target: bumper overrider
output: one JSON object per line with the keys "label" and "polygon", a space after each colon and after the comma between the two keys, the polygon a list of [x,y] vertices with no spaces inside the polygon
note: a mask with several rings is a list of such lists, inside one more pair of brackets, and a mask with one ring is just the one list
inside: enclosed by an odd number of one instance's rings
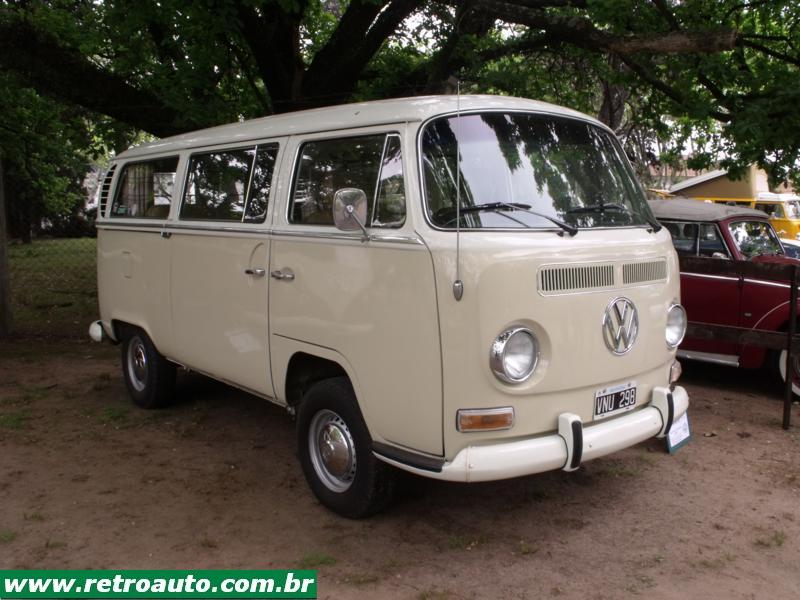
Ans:
{"label": "bumper overrider", "polygon": [[383,447],[374,451],[377,457],[399,468],[428,477],[447,481],[474,482],[498,480],[561,469],[568,471],[576,470],[583,462],[610,454],[654,437],[664,438],[674,422],[687,411],[689,402],[686,390],[681,386],[673,388],[657,387],[653,389],[650,403],[646,407],[606,421],[584,424],[578,415],[564,412],[558,416],[558,433],[540,437],[483,445],[468,446],[460,451],[452,461],[435,464],[415,465],[399,456],[388,456]]}

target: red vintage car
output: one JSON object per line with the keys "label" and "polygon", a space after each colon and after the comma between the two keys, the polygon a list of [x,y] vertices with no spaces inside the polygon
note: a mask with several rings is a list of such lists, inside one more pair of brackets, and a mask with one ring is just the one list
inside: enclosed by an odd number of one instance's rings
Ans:
{"label": "red vintage car", "polygon": [[[650,201],[650,206],[659,222],[670,231],[678,255],[741,261],[800,265],[800,260],[789,257],[764,213],[753,209],[679,198]],[[784,332],[788,328],[790,291],[789,282],[733,276],[681,272],[681,302],[690,321]],[[785,382],[785,351],[777,352],[758,347],[727,342],[687,338],[682,343],[678,352],[678,357],[746,368],[769,367]],[[794,359],[793,392],[800,396],[800,359]]]}

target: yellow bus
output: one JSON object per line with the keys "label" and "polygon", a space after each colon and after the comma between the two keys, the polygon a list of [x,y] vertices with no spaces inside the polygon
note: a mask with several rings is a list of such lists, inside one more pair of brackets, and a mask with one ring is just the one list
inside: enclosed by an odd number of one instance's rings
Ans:
{"label": "yellow bus", "polygon": [[751,208],[762,211],[767,214],[773,227],[781,238],[800,239],[800,197],[794,194],[759,193],[756,198],[697,197],[693,198],[697,200]]}

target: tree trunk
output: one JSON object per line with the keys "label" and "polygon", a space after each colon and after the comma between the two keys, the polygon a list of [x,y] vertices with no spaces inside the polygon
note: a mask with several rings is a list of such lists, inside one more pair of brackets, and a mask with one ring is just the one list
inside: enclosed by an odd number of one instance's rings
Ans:
{"label": "tree trunk", "polygon": [[6,217],[5,194],[3,163],[2,153],[0,156],[0,339],[8,337],[11,331],[10,279],[7,249],[7,238]]}
{"label": "tree trunk", "polygon": [[[601,80],[603,95],[603,101],[597,118],[617,133],[622,124],[625,112],[626,103],[630,95],[630,91],[622,85],[608,80]],[[608,61],[611,69],[619,74],[625,70],[624,64],[615,56],[611,56]]]}

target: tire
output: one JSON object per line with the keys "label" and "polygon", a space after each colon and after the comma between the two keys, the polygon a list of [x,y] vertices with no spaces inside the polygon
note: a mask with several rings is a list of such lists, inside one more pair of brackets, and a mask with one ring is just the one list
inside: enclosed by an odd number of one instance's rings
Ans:
{"label": "tire", "polygon": [[305,393],[297,414],[297,438],[300,461],[309,486],[322,504],[340,515],[350,518],[363,518],[379,512],[391,501],[394,490],[394,473],[391,467],[375,458],[372,452],[372,440],[359,409],[351,384],[346,377],[336,377],[316,383]]}
{"label": "tire", "polygon": [[[785,390],[786,376],[785,370],[786,362],[786,350],[784,350],[779,353],[777,352],[773,353],[773,369],[777,375]],[[797,398],[800,397],[800,355],[794,354],[793,359],[794,365],[793,369],[794,373],[792,387],[793,396]]]}
{"label": "tire", "polygon": [[157,350],[147,334],[141,329],[127,326],[122,333],[122,342],[121,363],[126,386],[133,402],[141,408],[152,409],[167,405],[173,398],[176,373],[176,366],[161,355]]}

